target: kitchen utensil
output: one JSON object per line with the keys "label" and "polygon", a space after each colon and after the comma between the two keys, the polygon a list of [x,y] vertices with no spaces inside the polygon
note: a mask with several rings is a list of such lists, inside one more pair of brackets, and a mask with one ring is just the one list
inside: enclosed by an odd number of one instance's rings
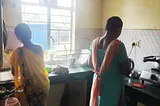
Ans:
{"label": "kitchen utensil", "polygon": [[7,97],[14,94],[14,92],[18,93],[23,91],[18,90],[16,90],[20,88],[24,86],[21,86],[17,88],[13,87],[11,89],[7,89],[3,87],[0,87],[0,99]]}
{"label": "kitchen utensil", "polygon": [[143,62],[154,62],[155,66],[155,67],[150,70],[160,72],[160,56],[146,56],[148,57],[144,57]]}
{"label": "kitchen utensil", "polygon": [[81,51],[81,55],[80,53],[79,60],[78,61],[80,66],[83,66],[88,65],[88,60],[90,55],[90,51],[88,49],[84,49],[82,50]]}
{"label": "kitchen utensil", "polygon": [[69,61],[70,59],[70,63],[69,67],[73,68],[75,66],[76,58],[74,57],[70,57]]}
{"label": "kitchen utensil", "polygon": [[17,98],[13,97],[10,96],[13,96],[14,93],[19,93],[24,91],[22,90],[16,90],[22,87],[24,86],[21,86],[17,88],[14,87],[8,90],[6,88],[2,87],[0,87],[0,92],[1,90],[0,97],[0,101],[3,105],[4,106],[21,106],[19,100]]}
{"label": "kitchen utensil", "polygon": [[131,58],[127,58],[129,59],[130,67],[131,72],[133,70],[135,66],[134,62]]}
{"label": "kitchen utensil", "polygon": [[53,69],[53,73],[58,74],[69,74],[69,72],[68,68],[63,66],[57,65],[56,68]]}
{"label": "kitchen utensil", "polygon": [[135,82],[130,85],[137,88],[141,88],[142,89],[146,87],[146,84],[143,84],[139,82]]}
{"label": "kitchen utensil", "polygon": [[133,70],[131,74],[130,73],[130,77],[137,79],[139,79],[139,78],[141,74],[141,72],[137,70]]}
{"label": "kitchen utensil", "polygon": [[140,79],[151,83],[155,85],[160,86],[160,75],[155,73],[146,71],[142,71],[140,78]]}

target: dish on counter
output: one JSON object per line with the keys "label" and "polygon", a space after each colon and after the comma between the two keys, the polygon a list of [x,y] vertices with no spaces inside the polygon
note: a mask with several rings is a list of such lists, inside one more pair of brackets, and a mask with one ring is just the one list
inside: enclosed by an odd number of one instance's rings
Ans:
{"label": "dish on counter", "polygon": [[48,73],[61,74],[68,74],[69,72],[68,68],[64,66],[60,65],[58,65],[54,67],[46,67],[46,69],[48,72]]}

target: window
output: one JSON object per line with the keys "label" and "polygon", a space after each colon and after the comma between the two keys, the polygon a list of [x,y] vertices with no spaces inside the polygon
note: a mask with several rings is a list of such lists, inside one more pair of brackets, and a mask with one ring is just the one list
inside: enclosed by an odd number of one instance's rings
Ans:
{"label": "window", "polygon": [[71,9],[72,5],[71,0],[58,0],[57,3],[58,6],[65,7],[70,7]]}
{"label": "window", "polygon": [[61,31],[60,34],[60,43],[69,43],[70,41],[69,37],[70,39],[70,31]]}
{"label": "window", "polygon": [[[41,2],[45,0],[21,0],[22,4],[21,6],[22,8],[22,21],[28,24],[29,24],[30,27],[32,31],[32,40],[34,43],[38,43],[42,45],[45,51],[52,50],[56,51],[63,50],[71,50],[72,46],[72,40],[73,26],[72,28],[73,20],[73,8],[72,3],[73,5],[73,0],[49,0],[50,4],[49,2],[48,4]],[[52,2],[52,1],[54,1],[54,6]]]}
{"label": "window", "polygon": [[39,3],[39,0],[21,0],[22,2],[31,3]]}

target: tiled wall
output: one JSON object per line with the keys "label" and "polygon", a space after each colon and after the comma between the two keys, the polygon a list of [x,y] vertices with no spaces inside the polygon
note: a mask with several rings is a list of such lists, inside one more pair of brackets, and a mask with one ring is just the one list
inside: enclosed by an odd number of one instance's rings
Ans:
{"label": "tiled wall", "polygon": [[[160,55],[160,30],[123,30],[121,35],[119,39],[125,44],[128,53],[128,55],[130,51],[132,46],[132,42],[141,41],[140,45],[140,49],[139,47],[134,48],[130,57],[131,58],[135,61],[135,65],[136,65],[135,69],[142,70],[147,70],[154,66],[150,63],[143,63],[143,58],[144,56],[153,55]],[[82,29],[76,29],[76,43],[75,45],[76,49],[87,49],[89,48],[92,41],[95,38],[102,34],[104,30],[100,29],[84,29],[80,28]]]}
{"label": "tiled wall", "polygon": [[79,50],[80,49],[88,49],[89,48],[92,41],[92,40],[101,35],[102,35],[103,30],[101,29],[86,28],[77,28],[75,31],[75,48]]}
{"label": "tiled wall", "polygon": [[[136,67],[135,68],[139,70],[147,70],[149,69],[154,65],[150,63],[143,63],[143,58],[144,56],[153,55],[159,55],[160,57],[160,30],[123,30],[121,35],[119,39],[125,44],[128,53],[128,55],[130,51],[132,46],[131,47],[132,42],[138,41],[141,40],[140,48],[138,47],[133,49],[132,53],[130,56],[135,62]],[[102,29],[95,29],[78,28],[75,32],[75,43],[76,41],[75,48],[78,49],[87,49],[89,48],[92,41],[92,40],[101,35],[103,35],[104,30]],[[15,46],[20,45],[19,43],[15,43],[13,40],[14,38],[10,35],[14,35],[12,31],[13,30],[8,29],[8,33],[10,36],[8,40],[9,42],[10,40],[11,44],[9,44],[8,43],[7,48],[12,49],[10,48],[15,48]]]}
{"label": "tiled wall", "polygon": [[121,37],[120,35],[120,40],[121,40],[125,43],[128,54],[130,52],[132,45],[131,47],[132,42],[139,41],[139,40],[141,41],[140,45],[140,49],[139,47],[134,48],[130,57],[133,59],[134,59],[136,66],[135,68],[141,70],[147,70],[151,68],[155,64],[147,63],[143,63],[143,58],[144,56],[155,55],[160,55],[160,30],[124,30],[122,33]]}

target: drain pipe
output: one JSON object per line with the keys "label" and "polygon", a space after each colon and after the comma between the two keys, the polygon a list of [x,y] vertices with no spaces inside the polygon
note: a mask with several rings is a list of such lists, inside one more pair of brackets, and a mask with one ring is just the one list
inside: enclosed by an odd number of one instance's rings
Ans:
{"label": "drain pipe", "polygon": [[2,0],[0,0],[0,69],[3,65],[3,56],[4,50],[3,46],[4,48],[3,43],[3,20],[2,17],[3,17],[2,13],[3,15],[2,10]]}

